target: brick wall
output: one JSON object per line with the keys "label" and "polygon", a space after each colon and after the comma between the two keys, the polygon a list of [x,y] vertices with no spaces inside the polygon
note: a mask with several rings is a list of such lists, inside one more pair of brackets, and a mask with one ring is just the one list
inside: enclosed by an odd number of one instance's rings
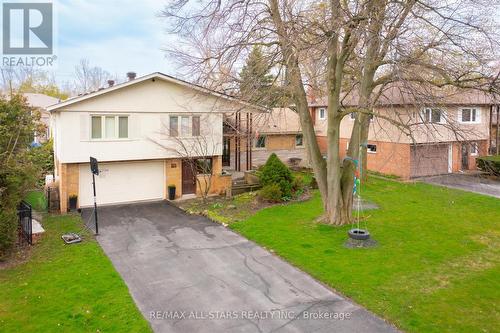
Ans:
{"label": "brick wall", "polygon": [[59,183],[60,203],[60,207],[61,213],[67,212],[69,204],[68,200],[70,195],[79,195],[79,164],[71,164],[61,163],[58,168],[59,172]]}
{"label": "brick wall", "polygon": [[165,161],[165,165],[166,181],[164,195],[164,199],[168,198],[168,185],[176,185],[176,198],[180,198],[182,195],[182,159],[169,159]]}

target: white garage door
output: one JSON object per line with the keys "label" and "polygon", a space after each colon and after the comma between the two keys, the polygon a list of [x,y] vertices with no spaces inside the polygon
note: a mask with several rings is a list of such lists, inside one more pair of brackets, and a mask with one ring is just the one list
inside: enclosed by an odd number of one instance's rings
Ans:
{"label": "white garage door", "polygon": [[[96,177],[97,204],[111,204],[150,200],[162,199],[164,191],[164,161],[148,161],[146,162],[128,162],[106,163],[99,163],[100,175]],[[89,164],[80,165],[79,190],[79,202],[81,207],[89,206],[93,205],[92,173],[91,175]]]}

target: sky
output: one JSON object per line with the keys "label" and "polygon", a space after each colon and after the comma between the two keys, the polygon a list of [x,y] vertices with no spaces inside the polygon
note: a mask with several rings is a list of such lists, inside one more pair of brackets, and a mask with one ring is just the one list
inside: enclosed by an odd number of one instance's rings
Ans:
{"label": "sky", "polygon": [[158,71],[175,75],[175,65],[165,57],[165,52],[160,49],[166,45],[168,37],[165,31],[166,23],[158,16],[166,1],[157,0],[54,0],[56,12],[56,44],[57,66],[54,71],[56,80],[60,82],[73,81],[74,69],[75,65],[83,58],[88,59],[91,65],[101,67],[112,74],[124,80],[126,71],[135,71],[139,76]]}

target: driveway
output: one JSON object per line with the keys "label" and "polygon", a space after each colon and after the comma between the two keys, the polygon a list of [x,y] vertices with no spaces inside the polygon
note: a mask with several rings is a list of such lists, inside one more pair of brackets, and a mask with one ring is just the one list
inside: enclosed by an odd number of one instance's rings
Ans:
{"label": "driveway", "polygon": [[[385,332],[397,332],[394,328],[364,309],[334,292],[304,273],[254,243],[227,229],[200,216],[191,216],[165,202],[103,207],[99,209],[100,233],[97,239],[128,287],[138,307],[156,332]],[[86,209],[83,214],[86,219],[92,211]]]}
{"label": "driveway", "polygon": [[442,186],[459,189],[500,198],[500,181],[493,180],[480,175],[479,173],[475,174],[460,174],[450,174],[430,177],[420,178],[424,182]]}

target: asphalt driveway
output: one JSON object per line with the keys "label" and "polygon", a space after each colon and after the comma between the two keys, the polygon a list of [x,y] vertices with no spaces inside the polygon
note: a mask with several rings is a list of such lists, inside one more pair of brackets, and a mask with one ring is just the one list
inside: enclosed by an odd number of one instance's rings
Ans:
{"label": "asphalt driveway", "polygon": [[[140,310],[156,332],[388,332],[397,332],[394,328],[364,309],[339,295],[299,270],[254,243],[231,231],[202,217],[186,215],[183,211],[165,202],[103,207],[99,209],[100,229],[98,241],[123,278]],[[91,210],[84,210],[84,219],[90,214]]]}
{"label": "asphalt driveway", "polygon": [[421,180],[427,183],[453,188],[460,189],[467,191],[491,196],[500,198],[500,181],[488,178],[478,173],[470,174],[462,174],[457,173],[453,174],[449,174],[437,176],[421,178]]}

